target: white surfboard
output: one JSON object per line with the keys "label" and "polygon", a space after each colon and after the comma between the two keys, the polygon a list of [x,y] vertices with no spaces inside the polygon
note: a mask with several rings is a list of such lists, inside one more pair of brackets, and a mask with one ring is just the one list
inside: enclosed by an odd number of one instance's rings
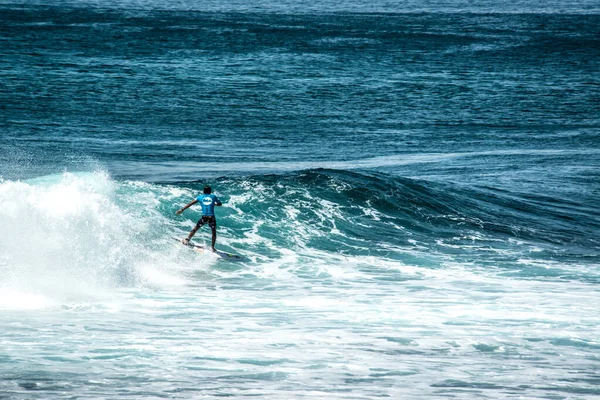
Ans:
{"label": "white surfboard", "polygon": [[[230,261],[245,261],[244,257],[232,253],[228,253],[223,251],[217,250],[214,252],[209,248],[190,242],[186,246],[199,253],[210,253],[215,254],[221,258]],[[182,240],[177,238],[172,238],[177,241],[183,245]]]}

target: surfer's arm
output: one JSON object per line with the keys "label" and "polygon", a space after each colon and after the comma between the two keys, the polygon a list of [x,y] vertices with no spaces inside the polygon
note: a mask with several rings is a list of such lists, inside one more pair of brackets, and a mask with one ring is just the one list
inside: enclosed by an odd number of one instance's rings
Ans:
{"label": "surfer's arm", "polygon": [[197,203],[198,202],[195,198],[193,201],[189,203],[185,206],[176,212],[177,215],[180,215],[184,210]]}

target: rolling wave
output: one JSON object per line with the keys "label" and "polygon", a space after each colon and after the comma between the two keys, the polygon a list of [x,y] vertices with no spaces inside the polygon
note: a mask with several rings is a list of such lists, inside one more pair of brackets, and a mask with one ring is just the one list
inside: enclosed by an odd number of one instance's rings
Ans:
{"label": "rolling wave", "polygon": [[[596,244],[592,233],[598,229],[600,213],[588,204],[571,199],[552,198],[548,196],[512,192],[486,187],[466,188],[456,185],[397,177],[384,174],[330,170],[313,170],[283,175],[271,175],[240,179],[221,179],[219,183],[225,191],[232,190],[236,193],[251,192],[253,197],[249,199],[243,211],[260,217],[266,210],[271,220],[284,220],[290,209],[294,208],[299,220],[309,223],[324,221],[320,226],[324,233],[336,223],[346,223],[345,231],[354,231],[357,236],[398,244],[407,242],[399,230],[420,238],[425,242],[434,242],[441,239],[477,234],[490,236],[494,240],[528,240],[541,243],[578,245],[582,247],[590,247]],[[353,224],[368,228],[358,234]],[[332,209],[336,211],[327,215]]]}
{"label": "rolling wave", "polygon": [[[40,303],[39,294],[44,293],[52,299],[86,295],[95,291],[108,292],[118,287],[190,284],[189,271],[225,268],[232,273],[254,271],[275,264],[302,278],[333,277],[335,266],[341,263],[377,265],[384,269],[394,264],[429,269],[439,269],[458,264],[491,269],[524,277],[540,276],[555,279],[580,279],[596,282],[599,275],[590,266],[597,262],[599,245],[595,234],[600,227],[598,210],[571,199],[560,199],[514,193],[491,188],[463,188],[456,185],[403,178],[377,173],[363,173],[334,170],[309,170],[283,175],[259,175],[251,177],[220,178],[210,182],[227,207],[218,210],[219,228],[218,247],[245,255],[251,262],[244,266],[226,267],[205,256],[198,265],[197,256],[172,242],[171,237],[186,235],[200,215],[193,209],[180,218],[173,213],[197,194],[205,183],[152,184],[135,181],[116,181],[104,172],[50,175],[26,181],[0,181],[0,223],[2,227],[0,245],[0,286],[6,294],[0,302]],[[195,240],[202,243],[210,240],[208,230],[198,232]],[[22,302],[23,293],[29,293],[28,301]]]}

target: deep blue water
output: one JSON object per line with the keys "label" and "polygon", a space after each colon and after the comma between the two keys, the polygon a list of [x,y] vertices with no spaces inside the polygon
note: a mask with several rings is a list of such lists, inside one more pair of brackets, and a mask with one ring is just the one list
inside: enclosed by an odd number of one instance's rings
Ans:
{"label": "deep blue water", "polygon": [[[360,2],[191,2],[141,1],[0,1],[0,398],[198,398],[203,397],[316,398],[509,398],[578,399],[598,397],[600,244],[600,9],[597,2]],[[207,254],[195,254],[171,239],[185,236],[199,216],[197,208],[174,215],[209,183],[225,204],[218,210],[219,248],[245,256],[245,263],[227,263]],[[196,235],[196,242],[208,244],[211,235],[206,228]]]}

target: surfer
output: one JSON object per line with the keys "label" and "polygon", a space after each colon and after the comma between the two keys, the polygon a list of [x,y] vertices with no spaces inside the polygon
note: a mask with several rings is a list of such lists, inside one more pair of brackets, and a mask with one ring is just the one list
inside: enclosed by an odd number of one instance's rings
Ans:
{"label": "surfer", "polygon": [[177,215],[182,214],[184,210],[199,202],[202,207],[202,216],[198,221],[195,227],[192,229],[187,238],[183,239],[182,244],[187,245],[198,229],[205,224],[208,224],[212,231],[212,251],[215,252],[215,246],[217,234],[216,229],[217,225],[214,210],[214,206],[222,206],[221,201],[213,194],[210,186],[205,186],[202,195],[199,196],[191,202],[176,212]]}

